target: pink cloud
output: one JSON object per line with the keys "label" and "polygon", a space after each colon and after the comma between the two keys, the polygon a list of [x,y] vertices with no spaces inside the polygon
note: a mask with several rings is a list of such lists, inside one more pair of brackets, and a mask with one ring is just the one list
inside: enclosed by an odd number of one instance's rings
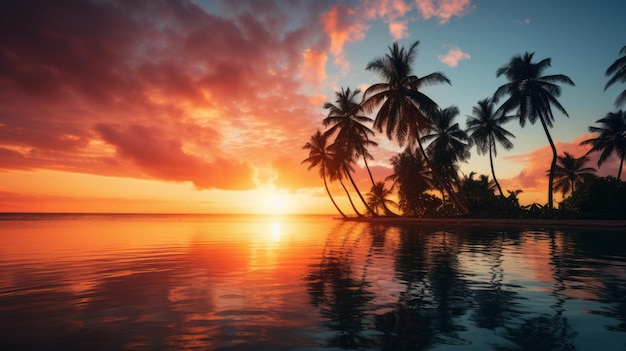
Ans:
{"label": "pink cloud", "polygon": [[335,58],[334,62],[345,70],[349,69],[349,63],[345,60],[345,56],[343,49],[347,43],[360,41],[364,39],[365,33],[369,27],[364,23],[364,19],[353,9],[343,5],[335,5],[323,15],[322,20],[324,27],[324,31],[329,37],[331,41],[329,51]]}
{"label": "pink cloud", "polygon": [[388,24],[389,30],[394,40],[399,40],[409,36],[408,29],[408,18],[406,18],[407,13],[412,10],[410,3],[408,3],[403,0],[384,0],[380,1],[364,1],[359,8],[365,15],[366,18],[371,19],[381,19]]}
{"label": "pink cloud", "polygon": [[467,60],[472,59],[470,55],[464,52],[458,47],[453,47],[444,55],[437,55],[440,61],[451,67],[456,67],[460,60],[467,59]]}
{"label": "pink cloud", "polygon": [[471,0],[415,0],[415,4],[425,20],[434,17],[438,18],[440,24],[444,24],[449,21],[451,17],[456,16],[460,18],[472,10]]}
{"label": "pink cloud", "polygon": [[321,52],[311,49],[307,49],[302,53],[303,58],[303,62],[301,72],[302,77],[311,84],[315,86],[319,86],[323,80],[327,78],[325,67],[327,61],[327,57],[325,53]]}
{"label": "pink cloud", "polygon": [[[552,159],[552,152],[549,145],[545,145],[526,154],[511,156],[504,156],[504,159],[517,163],[521,163],[526,165],[524,169],[514,177],[507,179],[498,179],[504,189],[515,190],[520,189],[525,192],[535,192],[540,193],[545,192],[545,197],[547,200],[548,179],[547,172],[550,168],[550,164]],[[581,141],[594,137],[593,133],[580,136],[571,142],[556,142],[555,145],[559,156],[566,152],[571,154],[576,157],[581,157],[585,155],[590,147],[580,145]],[[596,168],[598,176],[605,176],[610,175],[616,177],[619,165],[619,160],[614,156],[604,164],[602,168],[597,168],[597,161],[599,157],[599,153],[589,153],[590,160],[585,166]]]}
{"label": "pink cloud", "polygon": [[240,190],[251,189],[255,187],[254,179],[255,171],[249,163],[244,161],[230,160],[220,156],[211,161],[205,160],[197,156],[185,152],[181,141],[167,136],[163,131],[155,128],[147,128],[140,125],[130,125],[123,129],[107,124],[98,124],[96,129],[105,141],[114,146],[119,156],[130,160],[149,175],[161,179],[177,181],[191,181],[200,189],[220,188],[218,189]]}
{"label": "pink cloud", "polygon": [[[191,181],[199,188],[249,188],[253,186],[254,169],[270,167],[275,154],[301,154],[301,143],[319,123],[319,104],[308,105],[309,97],[303,93],[301,78],[292,74],[306,64],[317,69],[310,78],[317,84],[323,79],[321,67],[324,44],[317,32],[309,30],[317,24],[307,20],[294,30],[281,8],[256,2],[239,1],[230,5],[229,17],[209,13],[191,1],[109,1],[55,2],[27,0],[0,8],[0,20],[4,29],[0,34],[0,157],[0,169],[49,169],[117,176],[157,178],[170,181]],[[307,48],[317,48],[314,55],[305,60],[302,55]],[[302,4],[321,14],[316,5]]]}

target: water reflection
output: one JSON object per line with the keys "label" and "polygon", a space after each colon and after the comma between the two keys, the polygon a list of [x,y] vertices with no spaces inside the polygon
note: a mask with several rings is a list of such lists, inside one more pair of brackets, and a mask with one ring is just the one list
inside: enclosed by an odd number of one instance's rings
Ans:
{"label": "water reflection", "polygon": [[[626,336],[624,332],[625,252],[617,255],[598,250],[605,261],[600,264],[591,254],[588,259],[576,252],[592,234],[575,232],[510,230],[506,231],[442,229],[406,225],[399,227],[383,227],[346,224],[329,237],[319,263],[312,266],[305,280],[311,303],[325,319],[330,333],[326,344],[349,349],[376,348],[391,350],[410,350],[433,349],[455,346],[464,349],[527,350],[558,350],[591,349],[603,344],[606,349],[620,349],[626,345]],[[380,275],[372,274],[373,265],[387,263],[390,258],[392,262],[394,282],[379,283]],[[599,339],[597,324],[591,328],[594,313],[620,321],[617,326],[605,320],[603,336]],[[602,237],[606,245],[624,245],[621,238],[614,233]],[[365,259],[356,256],[360,251]],[[581,305],[589,309],[578,310]]]}
{"label": "water reflection", "polygon": [[248,350],[337,349],[416,350],[458,349],[463,350],[618,350],[626,348],[626,241],[620,233],[592,231],[567,231],[439,227],[419,225],[388,226],[330,220],[322,217],[284,218],[254,217],[102,217],[4,222],[0,250],[0,350],[152,350],[157,349]]}

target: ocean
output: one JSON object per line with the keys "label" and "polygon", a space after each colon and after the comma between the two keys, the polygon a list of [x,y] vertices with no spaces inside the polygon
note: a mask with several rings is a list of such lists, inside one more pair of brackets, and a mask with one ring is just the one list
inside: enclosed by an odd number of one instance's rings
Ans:
{"label": "ocean", "polygon": [[228,215],[11,214],[0,214],[0,350],[473,350],[626,350],[626,233],[590,228],[549,229],[527,225],[522,228],[465,227],[417,223],[385,224],[340,221],[330,216]]}

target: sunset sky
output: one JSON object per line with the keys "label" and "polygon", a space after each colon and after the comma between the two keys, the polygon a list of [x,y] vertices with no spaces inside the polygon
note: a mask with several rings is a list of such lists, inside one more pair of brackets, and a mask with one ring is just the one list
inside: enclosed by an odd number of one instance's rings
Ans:
{"label": "sunset sky", "polygon": [[[321,106],[343,87],[364,89],[380,79],[364,69],[368,61],[386,54],[394,40],[407,48],[415,39],[420,41],[414,72],[419,76],[440,70],[450,78],[453,86],[428,87],[423,91],[442,107],[459,106],[461,127],[477,101],[492,95],[506,80],[495,72],[516,54],[535,51],[535,60],[552,57],[552,66],[545,74],[566,74],[577,86],[564,86],[559,100],[571,116],[567,118],[555,111],[556,123],[551,132],[559,150],[582,156],[588,149],[577,144],[590,137],[587,127],[614,110],[615,97],[626,87],[619,83],[604,92],[606,68],[619,57],[619,51],[626,43],[625,2],[569,0],[410,0],[316,1],[58,0],[19,0],[0,3],[0,212],[47,212],[334,213],[317,172],[299,163],[309,154],[302,148],[327,114]],[[547,177],[551,154],[540,124],[520,128],[516,120],[504,126],[515,135],[513,151],[500,150],[494,164],[503,189],[522,189],[522,203],[546,203]],[[401,151],[396,142],[379,135],[379,148],[372,149],[374,178],[381,180],[390,173],[389,158]],[[460,168],[465,173],[489,174],[488,156],[479,156],[472,148],[472,158]],[[599,171],[600,175],[617,175],[618,159],[611,159]],[[362,168],[357,168],[358,184],[364,193],[371,185]],[[347,213],[349,208],[336,183],[330,187]]]}

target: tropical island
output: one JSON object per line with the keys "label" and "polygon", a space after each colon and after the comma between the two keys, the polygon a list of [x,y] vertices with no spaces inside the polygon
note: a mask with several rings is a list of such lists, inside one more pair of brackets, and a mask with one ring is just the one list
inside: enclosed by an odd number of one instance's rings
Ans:
{"label": "tropical island", "polygon": [[[590,147],[586,155],[576,157],[566,151],[559,155],[550,132],[555,122],[553,108],[568,117],[567,109],[558,102],[562,85],[576,85],[565,74],[548,74],[551,58],[536,60],[532,52],[514,56],[496,71],[497,77],[503,76],[508,81],[496,89],[494,94],[477,102],[466,122],[467,130],[462,130],[456,120],[460,113],[457,106],[441,107],[421,90],[425,87],[437,84],[452,84],[448,77],[440,71],[417,77],[412,66],[416,58],[419,41],[415,41],[407,49],[394,42],[386,55],[372,59],[364,68],[377,74],[382,82],[369,86],[363,93],[358,89],[343,88],[338,92],[334,103],[327,102],[322,106],[329,112],[322,122],[326,129],[315,133],[303,148],[309,151],[308,157],[302,161],[309,169],[317,168],[329,198],[340,215],[346,219],[353,219],[346,210],[337,206],[327,182],[340,182],[357,218],[403,217],[418,218],[471,218],[626,219],[626,183],[621,180],[622,167],[626,156],[626,111],[620,109],[609,112],[588,129],[596,136],[580,143]],[[515,120],[522,126],[540,124],[552,151],[552,158],[546,167],[548,203],[521,205],[517,196],[524,189],[502,189],[497,179],[494,164],[498,145],[505,149],[512,149],[514,135],[505,129],[505,124]],[[383,180],[374,180],[367,161],[373,159],[369,149],[378,145],[372,138],[376,132],[383,133],[389,140],[393,140],[405,150],[389,160],[394,172]],[[479,154],[489,154],[491,175],[459,174],[459,163],[468,161],[473,146]],[[621,160],[617,176],[600,177],[595,174],[596,169],[588,165],[590,153],[601,153],[596,166],[600,167],[610,156],[615,155]],[[606,69],[607,82],[604,90],[616,83],[626,81],[626,45],[620,51],[621,56]],[[362,160],[373,185],[364,195],[353,178],[354,164]],[[626,89],[616,97],[615,109],[626,104]],[[560,192],[564,199],[555,206],[554,192]],[[359,199],[351,198],[346,182],[350,184]],[[356,200],[365,207],[364,214],[357,209]]]}

